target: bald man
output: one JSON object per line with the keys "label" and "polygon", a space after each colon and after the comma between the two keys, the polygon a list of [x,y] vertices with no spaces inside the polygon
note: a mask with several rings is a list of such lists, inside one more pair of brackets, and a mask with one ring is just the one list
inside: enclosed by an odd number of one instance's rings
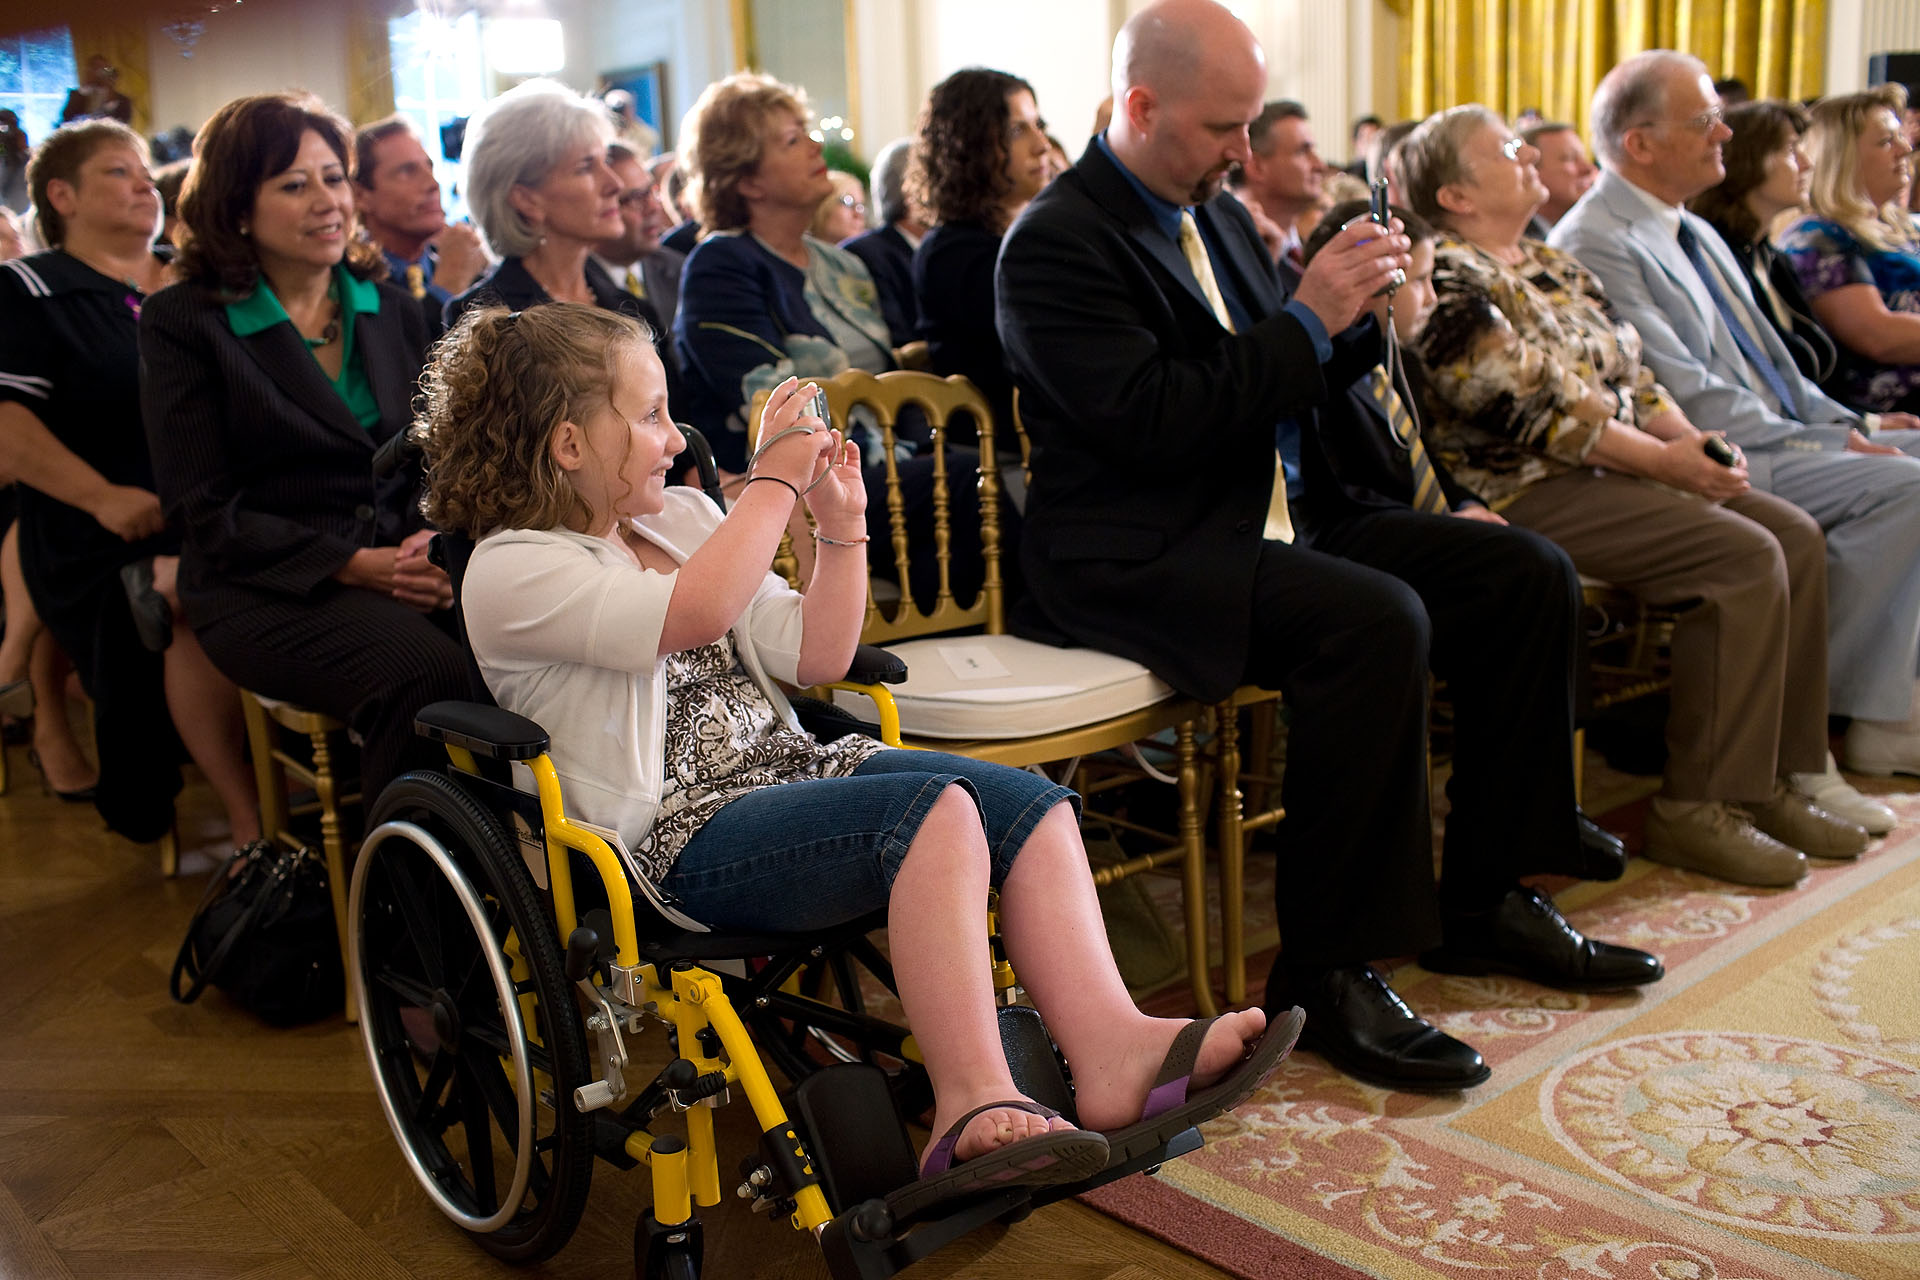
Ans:
{"label": "bald man", "polygon": [[[1282,690],[1292,711],[1277,892],[1283,951],[1268,979],[1268,1009],[1306,1008],[1306,1044],[1353,1076],[1389,1087],[1441,1091],[1473,1086],[1490,1074],[1478,1053],[1414,1015],[1371,961],[1425,950],[1428,967],[1450,972],[1512,972],[1563,987],[1608,990],[1658,978],[1654,957],[1582,938],[1519,875],[1579,866],[1572,788],[1569,674],[1579,588],[1562,554],[1486,512],[1351,503],[1338,460],[1354,451],[1321,447],[1320,433],[1350,429],[1352,414],[1321,412],[1381,361],[1381,332],[1364,309],[1409,261],[1407,238],[1363,222],[1335,234],[1289,290],[1243,207],[1219,190],[1230,165],[1248,160],[1248,125],[1261,111],[1267,83],[1263,53],[1245,25],[1211,0],[1163,0],[1130,19],[1114,45],[1114,116],[1074,168],[1043,190],[1009,232],[995,272],[999,328],[1035,448],[1022,560],[1031,593],[1014,626],[1033,638],[1098,647],[1140,661],[1185,694],[1215,702],[1243,683]],[[1451,683],[1457,720],[1444,881],[1434,883],[1424,754],[1429,663]]]}

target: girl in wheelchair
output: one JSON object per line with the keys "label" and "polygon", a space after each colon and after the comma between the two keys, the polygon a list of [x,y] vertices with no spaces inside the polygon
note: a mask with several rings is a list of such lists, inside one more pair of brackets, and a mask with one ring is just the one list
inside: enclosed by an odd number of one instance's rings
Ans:
{"label": "girl in wheelchair", "polygon": [[[568,303],[472,313],[441,343],[427,373],[420,436],[429,467],[429,518],[477,540],[461,593],[469,638],[481,672],[499,705],[538,721],[552,734],[551,756],[578,816],[619,831],[651,877],[693,916],[718,928],[805,934],[885,907],[898,992],[936,1093],[933,1133],[922,1174],[966,1185],[1070,1182],[1097,1172],[1144,1137],[1166,1138],[1241,1101],[1272,1073],[1298,1033],[1298,1014],[1269,1027],[1258,1008],[1195,1023],[1147,1017],[1134,1006],[1114,965],[1078,828],[1076,795],[1032,773],[936,752],[895,750],[856,734],[824,746],[800,729],[778,682],[802,687],[842,678],[854,653],[866,605],[865,494],[856,446],[807,413],[814,388],[787,380],[767,401],[760,438],[768,442],[730,512],[667,477],[684,442],[669,413],[663,367],[641,325],[616,313]],[[1000,889],[1001,930],[1011,962],[1073,1070],[1081,1130],[1018,1093],[997,1030],[983,912],[990,885]],[[805,500],[819,528],[817,569],[804,595],[768,570],[795,502]]]}

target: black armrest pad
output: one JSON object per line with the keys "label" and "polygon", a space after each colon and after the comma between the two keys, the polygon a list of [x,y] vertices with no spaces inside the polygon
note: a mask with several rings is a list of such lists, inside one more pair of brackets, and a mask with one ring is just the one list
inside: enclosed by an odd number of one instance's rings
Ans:
{"label": "black armrest pad", "polygon": [[415,731],[431,740],[466,749],[478,755],[503,760],[527,760],[546,753],[550,739],[542,727],[530,719],[494,706],[464,701],[439,701],[422,708],[415,718]]}
{"label": "black armrest pad", "polygon": [[908,671],[904,661],[889,651],[872,645],[860,644],[857,649],[845,680],[856,683],[902,683],[907,677]]}

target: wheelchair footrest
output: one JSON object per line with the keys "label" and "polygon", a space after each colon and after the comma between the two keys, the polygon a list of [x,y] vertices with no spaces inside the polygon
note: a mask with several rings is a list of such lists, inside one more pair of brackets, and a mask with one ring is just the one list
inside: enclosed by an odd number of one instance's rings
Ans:
{"label": "wheelchair footrest", "polygon": [[918,1177],[917,1161],[907,1132],[895,1110],[886,1072],[864,1063],[843,1063],[824,1068],[805,1078],[794,1088],[791,1111],[807,1133],[812,1156],[828,1203],[838,1211],[870,1199],[877,1199]]}
{"label": "wheelchair footrest", "polygon": [[1013,1005],[997,1010],[1003,1049],[1015,1085],[1025,1097],[1057,1111],[1071,1123],[1078,1125],[1077,1113],[1060,1058],[1037,1010],[1027,1006]]}

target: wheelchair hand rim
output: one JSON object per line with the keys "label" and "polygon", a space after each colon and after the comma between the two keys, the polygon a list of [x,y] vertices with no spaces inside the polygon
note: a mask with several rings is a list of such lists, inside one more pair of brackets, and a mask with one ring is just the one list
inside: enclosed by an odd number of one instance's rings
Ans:
{"label": "wheelchair hand rim", "polygon": [[[507,1225],[520,1208],[530,1182],[535,1140],[531,1064],[527,1054],[525,1028],[514,986],[499,945],[481,947],[507,1027],[516,1084],[517,1119],[519,1130],[513,1179],[495,1214],[484,1217],[466,1212],[450,1199],[407,1139],[403,1123],[387,1087],[377,1088],[383,1112],[416,1179],[445,1215],[470,1232],[486,1235]],[[385,1071],[376,1043],[362,952],[361,915],[373,853],[388,840],[402,839],[426,854],[453,890],[478,937],[490,941],[493,935],[477,894],[449,851],[429,832],[413,822],[392,819],[366,835],[356,862],[348,902],[350,976],[361,1017],[362,1038],[377,1087]]]}

